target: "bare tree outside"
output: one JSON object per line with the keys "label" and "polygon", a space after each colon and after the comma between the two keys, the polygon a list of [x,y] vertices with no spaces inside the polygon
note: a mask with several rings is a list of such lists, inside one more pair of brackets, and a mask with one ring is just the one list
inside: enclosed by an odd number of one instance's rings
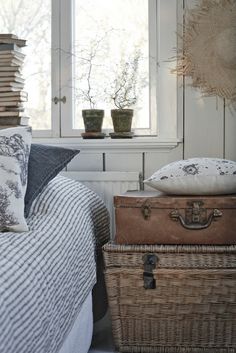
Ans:
{"label": "bare tree outside", "polygon": [[[74,124],[75,128],[83,128],[83,124],[81,118],[81,110],[90,108],[105,109],[106,114],[103,125],[106,128],[112,128],[112,123],[109,110],[118,107],[130,107],[135,110],[135,114],[133,126],[139,128],[145,128],[149,127],[149,94],[148,79],[149,75],[148,32],[148,2],[144,0],[100,0],[97,7],[98,0],[76,0],[76,7],[75,36],[74,49],[76,61],[75,70],[76,113]],[[86,97],[86,93],[89,93],[91,101]]]}
{"label": "bare tree outside", "polygon": [[140,49],[135,49],[131,56],[125,60],[121,59],[119,64],[118,64],[114,73],[113,72],[114,80],[111,84],[106,90],[109,102],[113,103],[114,107],[118,109],[126,109],[131,107],[135,107],[138,100],[142,91],[148,84],[146,75],[143,75],[143,78],[139,71],[140,65],[142,61],[141,53]]}
{"label": "bare tree outside", "polygon": [[89,109],[99,108],[99,105],[103,105],[106,99],[105,80],[106,72],[107,68],[105,59],[109,53],[109,46],[108,39],[113,29],[109,29],[103,33],[95,34],[94,38],[91,38],[86,45],[80,45],[80,43],[74,45],[75,51],[75,60],[74,60],[77,70],[76,69],[75,84],[75,92],[77,104]]}

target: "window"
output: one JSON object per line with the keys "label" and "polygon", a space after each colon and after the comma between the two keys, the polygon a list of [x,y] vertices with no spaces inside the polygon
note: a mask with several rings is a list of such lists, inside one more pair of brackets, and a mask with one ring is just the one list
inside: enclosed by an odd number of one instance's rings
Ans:
{"label": "window", "polygon": [[[135,113],[133,123],[133,128],[144,129],[150,129],[149,112],[149,41],[148,18],[148,1],[144,0],[77,0],[75,3],[75,22],[73,47],[75,71],[74,79],[75,111],[73,127],[83,129],[81,117],[81,109],[96,108],[105,109],[106,113],[104,124],[104,128],[112,128],[110,113],[110,108],[128,107],[135,108]],[[128,94],[126,103],[120,102],[118,95],[123,86]],[[96,5],[96,13],[94,10]]]}
{"label": "window", "polygon": [[[129,107],[135,110],[132,126],[138,134],[144,135],[154,133],[156,114],[155,108],[156,104],[156,94],[150,95],[150,77],[154,79],[157,75],[155,62],[156,64],[156,45],[150,48],[150,41],[156,44],[155,20],[149,21],[150,16],[156,17],[156,0],[76,0],[71,4],[72,8],[68,10],[68,4],[64,10],[68,15],[69,21],[72,25],[71,32],[62,34],[62,64],[67,75],[62,83],[63,96],[71,97],[72,110],[62,115],[74,117],[69,121],[62,122],[64,136],[76,136],[83,127],[81,109],[96,108],[105,110],[104,129],[112,129],[112,123],[109,110],[116,108],[112,98],[122,85],[127,85],[129,92],[128,97],[129,103],[135,102]],[[62,111],[66,111],[69,106],[62,106]]]}
{"label": "window", "polygon": [[28,41],[25,49],[26,59],[23,73],[26,79],[25,89],[28,93],[28,102],[26,106],[26,114],[30,116],[33,128],[37,136],[70,137],[79,136],[83,128],[82,109],[89,108],[105,109],[104,129],[113,129],[109,110],[115,108],[114,100],[115,92],[119,91],[119,83],[130,85],[130,106],[135,112],[132,126],[137,134],[142,136],[152,135],[165,138],[167,137],[176,138],[177,130],[177,101],[176,96],[177,82],[175,77],[169,73],[174,64],[167,61],[173,54],[173,49],[176,45],[176,26],[177,0],[43,0],[1,0],[0,31],[14,33]]}

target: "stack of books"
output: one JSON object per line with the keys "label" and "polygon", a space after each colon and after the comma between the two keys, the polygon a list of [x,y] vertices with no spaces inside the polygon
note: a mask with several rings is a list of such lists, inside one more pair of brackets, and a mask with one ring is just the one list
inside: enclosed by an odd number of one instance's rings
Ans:
{"label": "stack of books", "polygon": [[26,102],[28,98],[27,94],[24,90],[24,80],[21,72],[25,56],[22,52],[22,47],[26,46],[26,41],[17,37],[15,34],[0,34],[0,128],[4,128],[21,125],[28,125],[29,119],[24,113],[24,102]]}

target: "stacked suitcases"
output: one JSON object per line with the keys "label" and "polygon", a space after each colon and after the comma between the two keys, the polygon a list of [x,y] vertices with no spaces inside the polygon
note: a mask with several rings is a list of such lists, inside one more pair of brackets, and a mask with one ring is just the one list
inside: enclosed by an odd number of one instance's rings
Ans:
{"label": "stacked suitcases", "polygon": [[124,195],[114,197],[116,221],[116,235],[115,242],[105,245],[103,250],[105,262],[105,275],[112,321],[113,333],[116,349],[121,352],[152,353],[236,353],[236,199],[236,195],[220,196],[166,196],[150,192],[129,192]]}

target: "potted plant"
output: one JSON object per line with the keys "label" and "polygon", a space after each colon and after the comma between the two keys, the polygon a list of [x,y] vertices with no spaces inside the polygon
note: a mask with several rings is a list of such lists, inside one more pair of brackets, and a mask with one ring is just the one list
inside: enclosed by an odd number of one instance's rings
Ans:
{"label": "potted plant", "polygon": [[105,137],[105,134],[102,134],[102,127],[104,116],[104,110],[102,109],[95,109],[96,103],[96,99],[97,97],[91,92],[93,92],[90,86],[88,80],[88,85],[86,89],[81,89],[80,92],[81,98],[83,98],[83,102],[87,102],[90,108],[86,109],[82,109],[82,114],[85,130],[85,134],[81,135],[84,137],[93,137],[91,136],[98,137]]}
{"label": "potted plant", "polygon": [[79,86],[76,90],[76,97],[77,101],[88,107],[87,109],[82,109],[82,115],[85,129],[85,133],[81,133],[83,138],[104,138],[105,134],[102,131],[102,127],[104,116],[104,110],[95,108],[99,102],[104,101],[104,90],[102,86],[101,88],[97,79],[97,71],[98,66],[96,61],[99,48],[100,41],[96,40],[93,42],[91,42],[87,48],[82,48],[76,55],[79,59],[80,76],[75,77],[79,83]]}
{"label": "potted plant", "polygon": [[96,109],[92,108],[90,109],[83,109],[82,111],[82,115],[86,133],[101,133],[102,131],[102,126],[104,115],[104,110]]}
{"label": "potted plant", "polygon": [[139,50],[135,50],[134,55],[126,61],[123,59],[120,64],[118,68],[116,68],[116,75],[114,80],[111,85],[111,89],[109,94],[109,98],[116,108],[111,110],[111,114],[113,125],[114,133],[109,134],[113,137],[132,137],[133,133],[131,132],[132,122],[134,111],[132,107],[134,106],[138,99],[139,87],[140,86],[139,79],[139,72],[138,72],[141,55]]}

